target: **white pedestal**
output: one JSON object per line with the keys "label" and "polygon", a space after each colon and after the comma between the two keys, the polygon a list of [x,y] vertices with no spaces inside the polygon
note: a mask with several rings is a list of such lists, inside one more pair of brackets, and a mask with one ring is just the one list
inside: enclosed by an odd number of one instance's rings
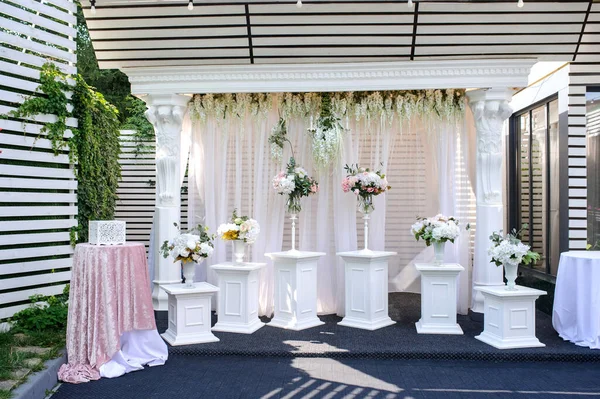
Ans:
{"label": "white pedestal", "polygon": [[217,274],[219,288],[217,306],[218,321],[212,330],[217,331],[250,334],[256,331],[264,325],[258,317],[258,296],[259,298],[258,285],[259,281],[258,274],[260,269],[267,265],[264,263],[237,263],[228,262],[210,266]]}
{"label": "white pedestal", "polygon": [[505,286],[479,287],[474,288],[482,293],[484,298],[484,331],[475,338],[499,349],[526,348],[531,347],[545,347],[535,336],[535,301],[541,295],[546,295],[545,291],[530,288],[517,285],[515,291],[506,290]]}
{"label": "white pedestal", "polygon": [[290,251],[266,254],[274,263],[274,278],[275,282],[274,293],[274,317],[268,325],[270,326],[294,330],[301,330],[325,324],[317,316],[317,263],[319,258],[326,253],[291,250]]}
{"label": "white pedestal", "polygon": [[219,288],[205,282],[196,282],[194,288],[185,288],[184,284],[162,285],[161,288],[168,294],[168,330],[161,335],[171,346],[216,342],[220,340],[211,333],[211,298],[213,294],[219,291]]}
{"label": "white pedestal", "polygon": [[345,316],[339,325],[370,330],[374,330],[394,324],[388,314],[388,259],[398,253],[390,252],[364,250],[338,253],[336,254],[342,257],[345,263]]}
{"label": "white pedestal", "polygon": [[456,283],[458,274],[465,269],[459,264],[443,264],[439,265],[429,264],[415,264],[416,269],[421,273],[421,318],[416,324],[416,329],[419,334],[447,334],[462,335],[463,331],[456,321],[457,307],[457,285]]}

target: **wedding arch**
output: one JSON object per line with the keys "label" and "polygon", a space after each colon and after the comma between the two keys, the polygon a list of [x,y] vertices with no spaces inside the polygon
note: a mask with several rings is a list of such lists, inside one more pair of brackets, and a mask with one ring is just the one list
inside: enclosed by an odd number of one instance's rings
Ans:
{"label": "wedding arch", "polygon": [[[127,68],[133,92],[148,103],[148,118],[154,125],[157,136],[157,195],[153,255],[163,241],[174,235],[173,222],[178,221],[180,211],[179,188],[190,152],[191,218],[205,217],[209,226],[221,223],[234,206],[247,207],[248,212],[268,225],[263,244],[253,246],[253,258],[258,259],[269,250],[276,250],[283,240],[283,204],[268,191],[264,191],[278,166],[273,162],[266,140],[280,113],[289,113],[291,135],[305,158],[302,163],[310,163],[306,130],[311,114],[294,114],[294,105],[301,97],[286,93],[311,93],[370,92],[359,103],[353,121],[349,111],[347,126],[350,132],[344,140],[344,154],[332,168],[318,172],[327,187],[307,206],[316,208],[303,213],[300,223],[304,225],[300,239],[301,245],[332,245],[338,250],[356,246],[355,205],[338,188],[342,162],[393,163],[402,158],[389,156],[395,149],[411,144],[414,153],[424,154],[412,168],[424,168],[420,183],[433,191],[420,190],[425,202],[413,204],[417,211],[454,213],[460,211],[455,190],[457,154],[473,187],[476,204],[476,226],[472,280],[474,285],[501,285],[503,271],[488,262],[488,235],[503,226],[502,149],[503,124],[510,114],[511,88],[525,86],[533,60],[487,60],[326,64]],[[341,284],[335,283],[340,271],[332,256],[323,260],[328,266],[320,277],[321,312],[340,312]],[[178,273],[167,260],[152,255],[155,266],[154,306],[156,310],[166,310],[166,299],[157,285],[179,281]],[[446,115],[426,116],[450,93],[464,93],[470,110],[464,108],[464,118],[454,108]],[[375,212],[372,237],[377,245],[387,245],[383,238],[385,229],[405,227],[385,225],[386,212]],[[463,276],[459,310],[464,313],[469,306],[468,276]],[[411,96],[423,96],[422,104],[397,107],[395,100],[400,97],[404,101]],[[269,292],[263,291],[260,311],[269,313]],[[394,267],[401,280],[410,281],[409,268]],[[456,244],[454,260],[468,255],[468,250]],[[482,311],[482,300],[475,297],[470,305],[474,311]],[[389,91],[419,90],[394,97]],[[399,179],[398,193],[411,187]],[[371,119],[381,109],[377,122]],[[310,103],[310,94],[301,98]],[[251,202],[243,203],[241,198],[250,198]],[[208,113],[204,101],[212,106]],[[368,110],[361,116],[361,106]]]}

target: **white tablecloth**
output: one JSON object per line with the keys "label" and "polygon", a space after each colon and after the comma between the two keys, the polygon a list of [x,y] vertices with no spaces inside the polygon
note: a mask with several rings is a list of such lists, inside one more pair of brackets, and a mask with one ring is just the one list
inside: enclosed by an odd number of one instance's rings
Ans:
{"label": "white tablecloth", "polygon": [[557,277],[553,313],[553,326],[562,338],[578,345],[596,349],[600,349],[600,251],[569,251],[561,254]]}

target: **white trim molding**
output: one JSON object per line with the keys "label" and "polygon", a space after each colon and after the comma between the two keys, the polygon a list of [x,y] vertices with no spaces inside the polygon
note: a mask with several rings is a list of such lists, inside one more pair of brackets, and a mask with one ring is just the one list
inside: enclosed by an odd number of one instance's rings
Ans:
{"label": "white trim molding", "polygon": [[527,87],[529,71],[537,60],[531,59],[516,59],[512,60],[488,59],[482,60],[423,61],[366,63],[257,65],[246,65],[126,68],[121,69],[129,76],[132,87],[132,93],[136,95],[157,94],[232,93],[241,92],[282,92],[407,90],[454,88]]}

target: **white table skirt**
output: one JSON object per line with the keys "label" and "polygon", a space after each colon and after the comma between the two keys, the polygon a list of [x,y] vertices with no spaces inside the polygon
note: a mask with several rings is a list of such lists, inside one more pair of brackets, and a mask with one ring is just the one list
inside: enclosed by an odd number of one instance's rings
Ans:
{"label": "white table skirt", "polygon": [[121,350],[114,355],[111,360],[101,366],[99,370],[101,377],[108,378],[114,378],[133,371],[142,370],[144,365],[154,366],[163,365],[166,361],[168,357],[168,351],[167,346],[156,330],[135,330],[126,332],[121,335]]}
{"label": "white table skirt", "polygon": [[563,339],[570,341],[580,346],[584,346],[600,350],[600,251],[572,251],[563,253],[561,255],[557,276],[552,321],[555,329]]}

